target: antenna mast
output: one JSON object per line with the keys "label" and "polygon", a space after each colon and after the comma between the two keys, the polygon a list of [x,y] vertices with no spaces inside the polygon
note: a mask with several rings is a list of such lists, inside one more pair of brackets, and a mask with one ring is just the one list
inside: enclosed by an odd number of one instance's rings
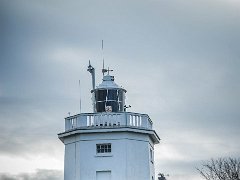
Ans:
{"label": "antenna mast", "polygon": [[92,77],[92,88],[95,89],[95,68],[91,66],[90,59],[89,61],[89,65],[87,71],[89,71],[91,73]]}
{"label": "antenna mast", "polygon": [[107,71],[107,69],[105,69],[104,64],[104,57],[103,44],[103,39],[102,42],[102,50],[103,62],[103,66],[102,71],[103,77],[104,75]]}
{"label": "antenna mast", "polygon": [[104,64],[104,58],[103,60],[103,64],[102,73],[104,77],[105,72],[107,72],[107,69],[105,69]]}
{"label": "antenna mast", "polygon": [[79,102],[80,114],[81,112],[81,81],[79,79],[79,93],[80,97]]}

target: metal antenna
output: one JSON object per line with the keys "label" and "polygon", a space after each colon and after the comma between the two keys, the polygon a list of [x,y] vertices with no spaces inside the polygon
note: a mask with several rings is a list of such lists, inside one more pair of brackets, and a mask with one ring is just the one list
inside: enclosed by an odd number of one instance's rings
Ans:
{"label": "metal antenna", "polygon": [[103,61],[103,65],[102,72],[104,77],[105,73],[106,71],[107,73],[107,69],[105,69],[104,64],[104,58]]}
{"label": "metal antenna", "polygon": [[89,71],[91,73],[92,77],[92,86],[94,90],[95,88],[95,68],[91,66],[90,59],[89,61],[89,65],[87,71]]}
{"label": "metal antenna", "polygon": [[105,69],[104,64],[104,54],[103,47],[104,43],[103,45],[103,39],[102,42],[102,52],[103,60],[103,64],[102,73],[104,77],[105,73],[106,71],[107,73],[107,69]]}
{"label": "metal antenna", "polygon": [[81,102],[81,83],[79,79],[79,93],[80,97],[79,102],[80,114],[81,112],[81,105],[82,107]]}

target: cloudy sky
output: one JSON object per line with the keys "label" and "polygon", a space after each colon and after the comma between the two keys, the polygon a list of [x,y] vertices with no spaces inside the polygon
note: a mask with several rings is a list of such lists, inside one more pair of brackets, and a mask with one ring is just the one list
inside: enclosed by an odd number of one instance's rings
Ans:
{"label": "cloudy sky", "polygon": [[[91,112],[90,90],[91,86],[90,75],[86,70],[89,58],[96,69],[97,79],[97,84],[101,83],[101,66],[103,56],[106,65],[113,69],[117,84],[124,86],[127,90],[127,103],[132,105],[131,111],[149,114],[154,123],[154,127],[162,140],[160,145],[156,145],[155,152],[156,172],[161,172],[170,175],[168,180],[200,180],[196,169],[202,162],[211,158],[224,157],[239,157],[240,151],[240,109],[240,4],[240,0],[95,0],[81,1],[73,0],[68,1],[58,0],[0,0],[0,7],[0,147],[0,180],[39,180],[63,180],[64,146],[57,137],[57,133],[64,131],[64,119],[70,111],[72,115],[79,112],[79,90],[78,81],[81,80],[82,112]],[[101,50],[101,42],[104,38],[104,51]]]}

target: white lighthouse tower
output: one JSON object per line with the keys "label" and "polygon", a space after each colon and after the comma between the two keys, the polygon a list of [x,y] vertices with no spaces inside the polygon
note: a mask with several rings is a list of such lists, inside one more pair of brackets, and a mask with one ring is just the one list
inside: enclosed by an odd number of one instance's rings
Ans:
{"label": "white lighthouse tower", "polygon": [[[125,99],[126,90],[116,84],[113,76],[109,75],[109,70],[103,69],[103,81],[99,86],[95,87],[95,69],[89,64],[88,70],[92,75],[92,79],[93,89],[91,90],[93,103],[93,113],[83,113],[65,118],[65,131],[57,135],[59,138],[65,145],[64,180],[155,180],[154,163],[154,145],[159,143],[160,139],[152,127],[152,122],[147,114],[143,114],[131,112],[126,112]],[[107,75],[104,74],[108,71]]]}

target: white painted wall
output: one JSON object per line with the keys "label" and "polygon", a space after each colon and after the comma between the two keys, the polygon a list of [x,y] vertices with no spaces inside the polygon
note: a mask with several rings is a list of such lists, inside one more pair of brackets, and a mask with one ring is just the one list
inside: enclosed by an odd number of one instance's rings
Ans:
{"label": "white painted wall", "polygon": [[[148,134],[135,133],[129,132],[114,132],[108,133],[99,133],[79,134],[71,136],[64,137],[65,151],[65,159],[64,180],[97,180],[96,173],[98,171],[111,171],[111,180],[152,180],[152,176],[154,176],[154,165],[150,159],[150,147],[153,147],[153,144]],[[112,143],[112,153],[108,154],[105,156],[98,155],[96,152],[96,144],[100,144],[103,143]]]}
{"label": "white painted wall", "polygon": [[70,143],[65,146],[65,150],[64,167],[64,179],[67,180],[75,180],[75,168],[74,164],[75,160],[75,143]]}

